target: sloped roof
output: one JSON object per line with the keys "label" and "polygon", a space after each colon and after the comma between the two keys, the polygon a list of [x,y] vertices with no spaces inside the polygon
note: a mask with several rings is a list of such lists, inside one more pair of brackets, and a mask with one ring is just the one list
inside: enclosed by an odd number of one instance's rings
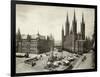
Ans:
{"label": "sloped roof", "polygon": [[[46,39],[45,36],[41,35],[31,35],[31,39],[37,39],[38,38],[42,39]],[[27,39],[27,35],[23,34],[21,35],[22,39]]]}

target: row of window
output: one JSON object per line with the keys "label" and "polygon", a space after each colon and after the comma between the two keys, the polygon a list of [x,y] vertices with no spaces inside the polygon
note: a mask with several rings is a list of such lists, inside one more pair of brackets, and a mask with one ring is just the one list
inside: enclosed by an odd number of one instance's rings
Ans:
{"label": "row of window", "polygon": [[26,42],[21,43],[24,44],[37,44],[37,42],[30,42],[32,43]]}
{"label": "row of window", "polygon": [[[29,47],[23,46],[22,45],[22,49],[28,49]],[[37,48],[37,46],[30,46],[30,48],[31,49]]]}

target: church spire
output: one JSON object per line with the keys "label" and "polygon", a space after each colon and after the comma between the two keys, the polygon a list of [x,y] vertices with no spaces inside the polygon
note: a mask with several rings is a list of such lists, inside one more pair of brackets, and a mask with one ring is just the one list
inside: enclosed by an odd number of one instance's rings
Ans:
{"label": "church spire", "polygon": [[62,24],[62,47],[63,49],[64,41],[64,29]]}
{"label": "church spire", "polygon": [[72,24],[72,29],[75,36],[77,33],[77,22],[76,18],[75,9],[74,11],[73,21]]}
{"label": "church spire", "polygon": [[74,21],[76,21],[75,9],[74,12]]}
{"label": "church spire", "polygon": [[84,23],[84,14],[82,12],[82,23]]}
{"label": "church spire", "polygon": [[82,17],[81,28],[82,39],[84,40],[85,38],[85,23],[84,18],[84,14],[82,12]]}
{"label": "church spire", "polygon": [[69,24],[68,16],[68,12],[67,15],[67,21]]}
{"label": "church spire", "polygon": [[66,36],[69,35],[69,24],[68,13],[67,14],[65,27],[66,35],[65,33]]}
{"label": "church spire", "polygon": [[64,37],[64,29],[62,24],[62,37]]}

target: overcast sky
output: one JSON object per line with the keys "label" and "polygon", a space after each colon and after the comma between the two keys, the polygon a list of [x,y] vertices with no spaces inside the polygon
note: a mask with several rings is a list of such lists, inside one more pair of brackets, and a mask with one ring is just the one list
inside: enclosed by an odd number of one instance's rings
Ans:
{"label": "overcast sky", "polygon": [[22,5],[17,4],[16,7],[16,31],[17,33],[19,27],[22,34],[32,34],[30,35],[37,34],[38,32],[42,35],[48,35],[52,34],[55,40],[61,40],[61,33],[62,27],[63,25],[65,29],[65,24],[67,13],[68,13],[70,23],[70,27],[71,29],[73,17],[74,13],[74,9],[75,10],[78,27],[77,29],[79,33],[80,31],[80,25],[82,17],[82,13],[84,14],[85,26],[86,26],[85,29],[86,36],[87,36],[91,37],[93,33],[94,27],[94,18],[95,20],[94,15],[94,9],[82,8],[76,8],[64,7],[48,6],[31,5],[24,5],[20,4]]}

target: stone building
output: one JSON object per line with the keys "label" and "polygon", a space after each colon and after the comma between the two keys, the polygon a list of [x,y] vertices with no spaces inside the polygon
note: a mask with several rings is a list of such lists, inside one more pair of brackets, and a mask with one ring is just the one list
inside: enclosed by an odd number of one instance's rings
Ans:
{"label": "stone building", "polygon": [[73,17],[71,29],[68,28],[70,28],[70,24],[68,16],[68,13],[67,15],[65,25],[65,31],[63,27],[62,28],[62,49],[64,49],[71,52],[81,52],[81,54],[84,50],[84,44],[86,40],[85,39],[85,25],[84,16],[82,13],[82,20],[80,25],[81,29],[80,27],[80,31],[81,32],[77,33],[77,20],[75,14],[75,10],[74,12],[74,16]]}
{"label": "stone building", "polygon": [[42,53],[50,51],[50,47],[54,45],[53,44],[52,42],[54,42],[53,39],[50,39],[49,35],[47,39],[45,36],[39,34],[39,33],[36,35],[25,35],[20,33],[20,30],[18,30],[18,33],[16,35],[16,52],[23,53],[28,53],[26,52],[30,53],[34,53],[37,54],[38,53]]}

